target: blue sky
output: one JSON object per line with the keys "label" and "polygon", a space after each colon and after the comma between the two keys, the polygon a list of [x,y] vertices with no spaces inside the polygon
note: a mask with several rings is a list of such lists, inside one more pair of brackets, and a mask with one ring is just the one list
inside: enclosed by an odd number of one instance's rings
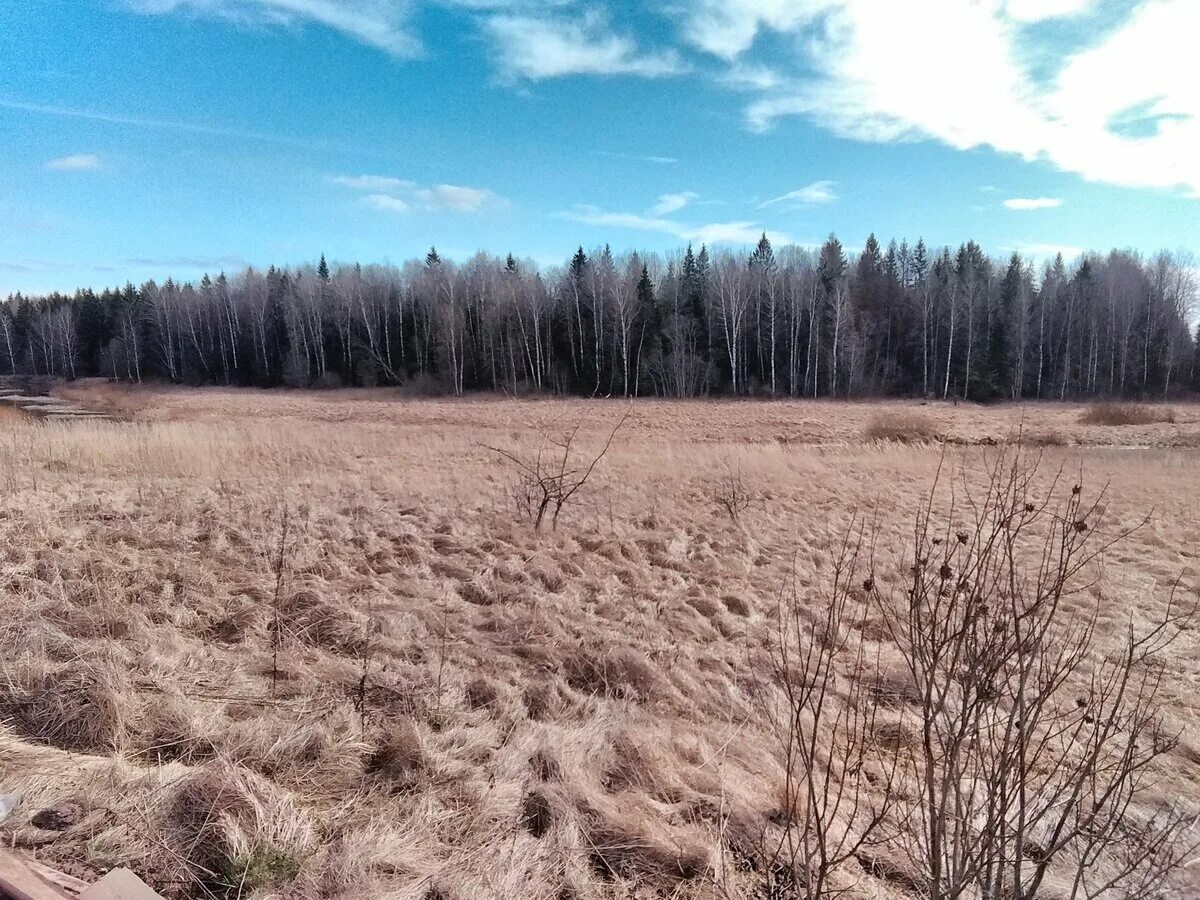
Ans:
{"label": "blue sky", "polygon": [[61,289],[316,259],[398,262],[433,245],[454,258],[482,249],[555,263],[580,244],[667,251],[691,241],[748,243],[764,228],[777,242],[818,243],[832,230],[854,248],[871,232],[943,244],[974,238],[996,255],[1015,249],[1037,256],[1081,248],[1200,249],[1200,53],[1200,2],[1188,0],[609,0],[0,0],[0,293]]}

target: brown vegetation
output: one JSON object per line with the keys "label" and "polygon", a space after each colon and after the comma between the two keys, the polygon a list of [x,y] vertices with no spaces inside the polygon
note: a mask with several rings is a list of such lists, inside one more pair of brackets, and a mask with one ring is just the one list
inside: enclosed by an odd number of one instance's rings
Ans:
{"label": "brown vegetation", "polygon": [[870,421],[864,431],[864,438],[873,441],[888,441],[902,443],[923,443],[937,440],[938,436],[936,429],[927,417],[919,413],[907,411],[879,414]]}
{"label": "brown vegetation", "polygon": [[[808,882],[795,877],[803,834],[850,835],[828,889],[869,896],[922,890],[921,846],[894,841],[898,802],[865,842],[848,829],[850,800],[798,829],[814,806],[796,780],[769,707],[806,682],[779,649],[806,646],[837,662],[824,721],[800,758],[859,760],[861,810],[877,809],[891,779],[902,799],[921,771],[899,765],[920,742],[919,697],[906,635],[878,598],[902,599],[912,584],[913,522],[941,466],[946,475],[932,502],[926,579],[939,584],[944,563],[956,585],[978,554],[971,506],[987,496],[994,451],[862,441],[871,417],[917,406],[805,404],[635,404],[611,449],[552,531],[539,532],[514,514],[506,476],[484,445],[532,450],[528,420],[586,421],[575,439],[584,460],[598,454],[625,405],[599,402],[399,401],[390,393],[147,392],[127,423],[17,424],[0,429],[0,537],[5,591],[0,602],[0,792],[23,792],[26,802],[4,825],[5,838],[81,875],[123,862],[169,897],[409,898],[791,897]],[[1179,406],[1177,424],[1146,426],[1157,449],[1104,449],[1113,430],[1079,425],[1080,408],[991,409],[920,406],[938,433],[972,442],[1026,430],[1060,430],[1074,446],[1049,448],[1027,487],[1039,504],[1051,496],[1058,467],[1109,487],[1094,515],[1065,514],[1069,535],[1100,543],[1154,517],[1081,571],[1061,599],[1063,616],[1090,623],[1099,661],[1119,654],[1130,625],[1141,634],[1200,587],[1190,536],[1200,530],[1194,452],[1185,446],[1198,412]],[[1157,656],[1162,741],[1128,810],[1140,821],[1200,802],[1197,645],[1189,630]],[[713,497],[727,463],[764,501],[737,524]],[[853,575],[838,560],[856,514],[868,526]],[[1042,884],[1046,896],[1068,896],[1061,854]],[[39,812],[70,804],[67,825],[48,831]],[[1055,519],[1042,518],[1021,547],[1037,547]],[[845,601],[841,618],[827,618],[835,580]],[[785,623],[807,641],[780,645]]]}
{"label": "brown vegetation", "polygon": [[1100,403],[1090,406],[1080,417],[1080,423],[1087,425],[1122,426],[1141,425],[1152,425],[1158,423],[1174,424],[1176,420],[1175,412],[1171,407],[1129,403]]}

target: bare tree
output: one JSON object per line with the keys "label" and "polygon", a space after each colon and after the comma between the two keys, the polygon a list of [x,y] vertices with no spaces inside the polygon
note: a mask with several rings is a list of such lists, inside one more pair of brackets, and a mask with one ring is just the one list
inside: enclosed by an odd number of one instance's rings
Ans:
{"label": "bare tree", "polygon": [[1100,520],[1101,497],[1087,503],[1078,484],[1065,496],[1061,476],[1038,486],[1038,464],[1019,452],[995,461],[982,497],[965,491],[970,525],[955,529],[953,506],[944,527],[934,526],[933,493],[917,518],[909,590],[901,601],[880,603],[889,629],[903,655],[917,703],[912,715],[914,739],[903,758],[905,773],[921,788],[906,846],[932,900],[954,900],[963,896],[1033,900],[1053,877],[1067,898],[1158,897],[1195,844],[1189,829],[1195,817],[1181,806],[1169,805],[1150,811],[1142,805],[1157,762],[1179,739],[1162,724],[1159,707],[1164,670],[1161,654],[1195,615],[1172,595],[1157,622],[1139,631],[1132,618],[1116,642],[1105,642],[1097,628],[1100,596],[1085,610],[1080,580],[1105,551],[1129,532],[1108,533]]}
{"label": "bare tree", "polygon": [[514,503],[520,515],[532,522],[536,530],[540,530],[548,514],[552,529],[556,529],[562,510],[584,487],[613,444],[617,434],[632,412],[631,404],[616,422],[597,453],[586,456],[581,455],[576,442],[585,420],[580,419],[564,429],[556,429],[557,422],[535,428],[538,438],[536,448],[530,453],[487,445],[482,446],[510,464],[514,472],[514,481],[511,488]]}

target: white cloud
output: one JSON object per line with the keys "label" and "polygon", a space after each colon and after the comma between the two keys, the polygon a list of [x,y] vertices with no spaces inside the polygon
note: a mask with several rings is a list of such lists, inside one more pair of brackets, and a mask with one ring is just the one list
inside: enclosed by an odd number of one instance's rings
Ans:
{"label": "white cloud", "polygon": [[1004,11],[1011,18],[1020,22],[1031,23],[1053,18],[1078,15],[1085,12],[1094,4],[1094,0],[1008,0]]}
{"label": "white cloud", "polygon": [[689,225],[672,219],[628,213],[604,211],[592,206],[580,206],[574,210],[556,214],[560,218],[591,225],[666,233],[681,240],[710,244],[730,244],[747,245],[756,243],[765,231],[771,241],[779,245],[795,243],[794,239],[786,233],[765,229],[757,223],[747,222],[712,223],[698,226]]}
{"label": "white cloud", "polygon": [[1011,198],[1003,201],[1003,206],[1010,210],[1027,211],[1055,208],[1063,206],[1063,200],[1058,198],[1039,197],[1041,198]]}
{"label": "white cloud", "polygon": [[559,213],[558,217],[586,224],[639,230],[656,231],[671,234],[680,235],[684,227],[675,221],[631,213],[605,212],[591,206],[583,205],[572,211]]}
{"label": "white cloud", "polygon": [[[1088,12],[1089,4],[1075,0],[978,0],[954,3],[938,0],[885,3],[870,0],[702,0],[683,33],[698,48],[739,64],[765,28],[788,34],[799,58],[783,84],[759,91],[745,111],[750,128],[765,131],[784,116],[803,115],[843,137],[878,142],[932,138],[959,150],[982,146],[1048,163],[1091,180],[1134,187],[1175,188],[1200,196],[1200,75],[1197,71],[1194,35],[1200,32],[1200,4],[1192,0],[1143,0],[1118,25],[1089,47],[1062,46],[1062,35],[1039,35],[1024,27],[1032,19]],[[1064,61],[1056,74],[1040,81],[1029,68],[1031,59],[1049,54]]]}
{"label": "white cloud", "polygon": [[654,215],[659,216],[666,215],[682,209],[691,201],[699,197],[696,193],[689,191],[665,194],[660,195],[657,202],[650,212]]}
{"label": "white cloud", "polygon": [[99,170],[102,166],[98,156],[91,154],[76,154],[62,157],[48,161],[45,165],[45,169],[56,171],[92,171]]}
{"label": "white cloud", "polygon": [[608,75],[626,74],[652,78],[679,74],[685,69],[675,50],[641,52],[631,37],[614,32],[603,14],[590,10],[580,18],[565,19],[518,15],[495,15],[486,20],[485,28],[492,38],[499,65],[507,77],[537,80],[577,74]]}
{"label": "white cloud", "polygon": [[364,190],[376,192],[386,192],[417,187],[413,182],[388,176],[370,175],[359,175],[357,176],[335,176],[332,180],[337,184],[359,190]]}
{"label": "white cloud", "polygon": [[447,211],[473,213],[489,208],[500,208],[508,205],[508,201],[489,189],[447,184],[443,183],[425,187],[408,180],[382,175],[338,175],[331,179],[334,183],[356,190],[367,192],[362,201],[379,210],[397,213],[407,212],[415,204],[432,211]]}
{"label": "white cloud", "polygon": [[732,60],[750,48],[762,27],[778,31],[787,31],[799,26],[832,4],[826,0],[701,0],[685,27],[685,35],[694,44],[709,53]]}
{"label": "white cloud", "polygon": [[788,234],[763,228],[756,223],[748,222],[732,222],[730,223],[716,223],[705,225],[690,231],[683,236],[689,240],[709,244],[732,244],[747,245],[756,244],[764,233],[772,243],[778,246],[795,243],[794,239]]}
{"label": "white cloud", "polygon": [[718,81],[725,85],[736,89],[749,90],[769,90],[777,88],[783,85],[785,80],[776,70],[763,65],[757,65],[735,62],[724,72],[718,76]]}
{"label": "white cloud", "polygon": [[600,155],[615,158],[635,160],[662,165],[672,165],[679,162],[678,158],[669,156],[659,155],[643,155],[620,152],[608,151],[595,151]]}
{"label": "white cloud", "polygon": [[125,0],[127,7],[144,14],[159,14],[179,12],[223,18],[234,21],[258,24],[290,25],[307,22],[335,29],[358,41],[378,48],[398,57],[415,57],[421,54],[421,43],[410,31],[409,20],[413,4],[410,0]]}
{"label": "white cloud", "polygon": [[802,188],[788,192],[759,204],[760,209],[784,203],[792,203],[798,206],[824,204],[836,201],[838,197],[834,190],[836,182],[829,180],[821,180],[812,183]]}
{"label": "white cloud", "polygon": [[401,199],[387,194],[371,194],[363,197],[363,202],[377,210],[394,213],[406,213],[409,209],[409,205]]}
{"label": "white cloud", "polygon": [[446,184],[440,184],[432,187],[416,190],[416,197],[429,209],[465,212],[476,212],[484,208],[507,205],[505,201],[491,190]]}

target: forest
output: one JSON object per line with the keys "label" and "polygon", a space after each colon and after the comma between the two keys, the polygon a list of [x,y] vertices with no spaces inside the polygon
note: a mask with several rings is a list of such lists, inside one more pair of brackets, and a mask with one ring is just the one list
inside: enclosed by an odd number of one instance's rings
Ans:
{"label": "forest", "polygon": [[0,308],[0,374],[227,385],[313,387],[406,385],[416,393],[461,395],[471,391],[665,397],[721,396],[804,397],[917,396],[985,401],[1028,398],[1163,397],[1200,390],[1200,328],[1191,333],[1198,272],[1187,254],[1086,253],[1069,266],[1060,255],[1040,269],[1017,253],[997,260],[971,240],[954,249],[891,241],[885,249],[873,234],[854,258],[832,234],[821,248],[772,247],[765,234],[751,253],[691,246],[668,255],[581,248],[561,266],[541,268],[531,261],[480,253],[460,264],[430,252],[400,265],[327,264],[206,275],[198,283],[174,281],[39,296],[11,295]]}

